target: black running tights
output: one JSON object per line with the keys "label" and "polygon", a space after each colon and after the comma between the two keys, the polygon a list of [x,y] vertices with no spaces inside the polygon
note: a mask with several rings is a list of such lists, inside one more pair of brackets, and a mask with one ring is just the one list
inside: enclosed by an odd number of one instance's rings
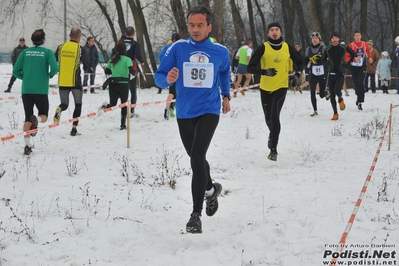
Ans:
{"label": "black running tights", "polygon": [[182,141],[187,153],[190,157],[190,161],[193,174],[191,186],[193,202],[193,212],[201,213],[205,194],[205,190],[210,190],[212,187],[212,183],[209,165],[206,159],[206,154],[211,141],[219,121],[219,116],[214,114],[206,114],[196,118],[188,119],[177,119],[180,134]]}
{"label": "black running tights", "polygon": [[282,88],[272,92],[265,91],[260,89],[261,102],[265,118],[267,126],[268,126],[270,133],[271,148],[277,148],[278,141],[281,128],[280,119],[280,113],[286,97],[287,92],[288,88]]}

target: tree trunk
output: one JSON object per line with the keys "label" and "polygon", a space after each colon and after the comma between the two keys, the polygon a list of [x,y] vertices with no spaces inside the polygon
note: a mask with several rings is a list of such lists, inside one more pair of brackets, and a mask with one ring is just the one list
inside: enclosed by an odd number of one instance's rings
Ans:
{"label": "tree trunk", "polygon": [[211,10],[210,4],[210,0],[198,0],[198,5],[202,5],[206,7],[210,10]]}
{"label": "tree trunk", "polygon": [[170,4],[178,29],[178,33],[182,35],[183,36],[187,36],[188,34],[186,19],[183,9],[183,8],[182,4],[180,0],[170,0]]}
{"label": "tree trunk", "polygon": [[328,25],[330,25],[330,27],[326,30],[329,30],[325,33],[321,32],[323,40],[327,40],[328,37],[329,39],[329,35],[325,36],[323,35],[328,34],[335,30],[334,25],[336,10],[336,4],[335,0],[333,0],[329,2]]}
{"label": "tree trunk", "polygon": [[[284,26],[282,30],[285,37],[284,41],[293,45],[294,41],[293,27],[295,20],[295,13],[296,13],[292,5],[290,0],[281,0],[281,5],[283,18]],[[297,0],[292,0],[295,1],[299,1]]]}
{"label": "tree trunk", "polygon": [[235,3],[235,0],[230,0],[230,2],[232,13],[233,23],[236,35],[237,42],[237,46],[239,47],[241,43],[245,38],[245,31],[244,24],[238,9]]}
{"label": "tree trunk", "polygon": [[[265,40],[267,37],[267,27],[265,17],[260,5],[258,1],[259,0],[255,0],[255,2],[257,13],[260,17],[262,25],[263,40],[264,38]],[[253,47],[257,48],[256,47],[255,44]],[[262,39],[262,43],[263,41]]]}
{"label": "tree trunk", "polygon": [[253,22],[255,21],[253,11],[252,0],[247,0],[248,16],[249,21],[250,29],[251,36],[250,36],[253,42],[253,47],[257,47],[258,45],[256,35],[255,23]]}
{"label": "tree trunk", "polygon": [[367,29],[367,23],[368,19],[367,17],[367,13],[368,3],[367,5],[368,0],[361,0],[360,2],[361,6],[360,13],[360,31],[363,37],[364,38],[368,38]]}
{"label": "tree trunk", "polygon": [[118,38],[115,30],[114,25],[110,16],[107,10],[107,7],[102,4],[99,0],[95,0],[95,1],[98,5],[102,12],[102,13],[106,19],[110,28],[112,37],[115,43],[120,38]]}
{"label": "tree trunk", "polygon": [[115,5],[117,13],[118,18],[118,22],[121,32],[125,32],[126,31],[126,27],[124,14],[122,5],[120,0],[114,0]]}
{"label": "tree trunk", "polygon": [[[149,36],[144,16],[143,14],[140,0],[128,0],[130,8],[132,13],[136,28],[136,40],[140,43],[141,53],[144,60],[148,57],[145,51],[145,47],[149,48],[148,49],[148,54],[150,61],[151,66],[154,72],[155,72],[157,68],[154,53],[153,54],[151,43],[149,39]],[[144,64],[143,69],[144,73],[149,75],[145,75],[145,80],[142,80],[142,86],[140,87],[149,88],[155,86],[154,78],[148,64]],[[144,44],[148,44],[145,46]],[[145,38],[145,43],[144,41]]]}
{"label": "tree trunk", "polygon": [[346,17],[345,29],[345,40],[349,43],[352,39],[352,28],[351,30],[352,24],[352,17],[351,12],[353,5],[353,0],[345,0],[345,8],[346,12],[345,13]]}
{"label": "tree trunk", "polygon": [[[293,7],[296,11],[298,19],[298,25],[300,29],[305,29],[307,28],[305,19],[304,15],[303,6],[301,3],[301,1],[293,1]],[[310,36],[309,36],[307,31],[305,31],[299,30],[299,35],[300,37],[298,42],[303,50],[310,45]],[[302,39],[302,43],[301,41]]]}
{"label": "tree trunk", "polygon": [[223,43],[223,30],[224,22],[223,24],[224,18],[224,9],[223,0],[214,0],[213,17],[213,23],[211,35],[212,37],[216,38],[217,42],[219,43]]}
{"label": "tree trunk", "polygon": [[190,0],[186,0],[187,8],[189,11],[191,8],[191,1]]}
{"label": "tree trunk", "polygon": [[[322,33],[322,39],[327,40],[328,40],[326,30],[324,26],[324,22],[325,20],[323,15],[323,11],[321,3],[321,1],[308,0],[308,6],[311,24],[312,26],[312,30],[315,31],[320,32],[321,35]],[[325,43],[328,44],[328,41]]]}

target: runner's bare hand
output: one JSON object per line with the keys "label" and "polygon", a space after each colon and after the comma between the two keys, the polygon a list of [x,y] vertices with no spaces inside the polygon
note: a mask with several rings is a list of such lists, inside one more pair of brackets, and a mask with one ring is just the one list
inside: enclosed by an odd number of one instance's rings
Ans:
{"label": "runner's bare hand", "polygon": [[167,82],[170,84],[175,83],[179,76],[179,72],[178,68],[174,67],[168,72],[167,78]]}

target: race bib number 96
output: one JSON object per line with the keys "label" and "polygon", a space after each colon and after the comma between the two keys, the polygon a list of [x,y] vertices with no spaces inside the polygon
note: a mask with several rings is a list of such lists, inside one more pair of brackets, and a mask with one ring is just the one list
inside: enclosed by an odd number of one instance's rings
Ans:
{"label": "race bib number 96", "polygon": [[197,88],[212,88],[213,83],[214,71],[214,67],[213,63],[197,63],[185,62],[183,65],[183,83],[184,87]]}

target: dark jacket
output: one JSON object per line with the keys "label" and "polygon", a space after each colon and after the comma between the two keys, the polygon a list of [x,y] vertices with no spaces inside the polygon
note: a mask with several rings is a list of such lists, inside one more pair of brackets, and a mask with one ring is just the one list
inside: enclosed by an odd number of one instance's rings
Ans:
{"label": "dark jacket", "polygon": [[[138,65],[137,61],[139,61],[141,63],[145,62],[144,61],[142,57],[140,48],[140,44],[132,38],[128,37],[126,37],[123,35],[120,40],[120,41],[124,41],[126,45],[126,56],[128,56],[132,61],[134,70],[138,70],[137,63]],[[111,56],[113,56],[115,54],[115,50],[113,47]]]}
{"label": "dark jacket", "polygon": [[30,48],[25,45],[22,48],[19,44],[17,47],[15,47],[11,55],[11,62],[13,66],[16,62],[18,58],[18,57],[23,50],[28,48]]}
{"label": "dark jacket", "polygon": [[98,51],[95,45],[94,45],[90,47],[90,46],[86,44],[83,48],[86,50],[87,57],[87,61],[91,68],[92,67],[93,69],[98,65],[99,61],[99,56]]}

